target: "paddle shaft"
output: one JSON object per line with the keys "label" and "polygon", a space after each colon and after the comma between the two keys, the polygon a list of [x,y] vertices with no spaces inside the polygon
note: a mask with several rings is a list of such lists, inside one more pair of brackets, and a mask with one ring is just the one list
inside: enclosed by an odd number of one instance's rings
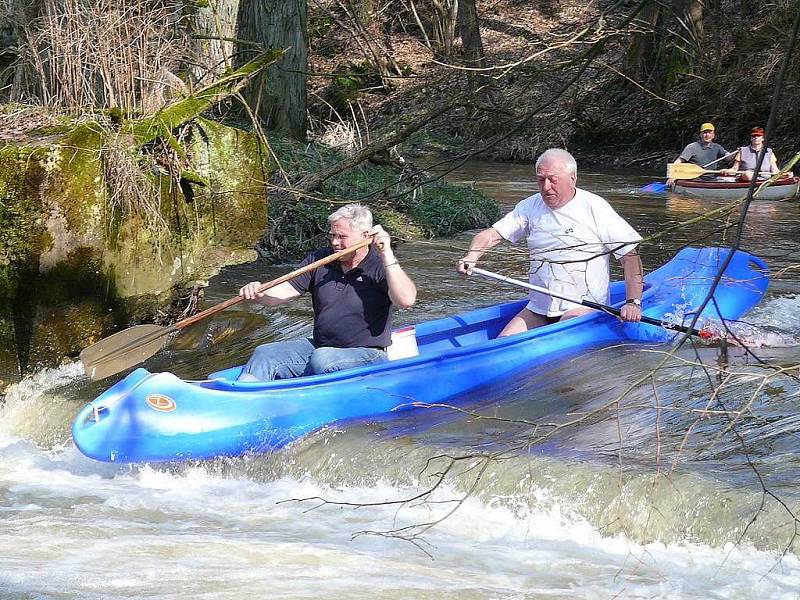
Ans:
{"label": "paddle shaft", "polygon": [[[357,243],[330,255],[261,285],[258,289],[259,293],[263,292],[327,264],[338,260],[372,243],[372,238],[367,238]],[[167,328],[169,333],[180,330],[243,301],[244,297],[236,296],[202,311],[192,316],[177,322]]]}
{"label": "paddle shaft", "polygon": [[[508,283],[557,298],[573,303],[582,305],[587,307],[620,316],[621,310],[617,308],[587,300],[570,297],[529,283],[484,270],[476,267],[472,267],[469,273],[475,273],[484,277]],[[662,327],[666,329],[687,333],[698,337],[705,338],[705,334],[699,330],[682,326],[677,324],[667,323],[660,320],[642,315],[641,322]]]}
{"label": "paddle shaft", "polygon": [[[210,316],[235,305],[244,300],[243,296],[236,296],[217,304],[194,315],[159,330],[150,332],[145,335],[132,339],[118,347],[107,350],[105,354],[94,358],[91,362],[96,364],[119,358],[163,337],[192,325]],[[258,289],[259,293],[265,291],[329,263],[336,261],[372,243],[372,238],[367,238],[353,245],[263,284]],[[91,346],[81,353],[91,356]],[[135,362],[141,362],[142,358]]]}
{"label": "paddle shaft", "polygon": [[721,157],[704,165],[703,164],[703,168],[706,168],[737,153],[738,151],[738,147],[737,150],[732,151]]}

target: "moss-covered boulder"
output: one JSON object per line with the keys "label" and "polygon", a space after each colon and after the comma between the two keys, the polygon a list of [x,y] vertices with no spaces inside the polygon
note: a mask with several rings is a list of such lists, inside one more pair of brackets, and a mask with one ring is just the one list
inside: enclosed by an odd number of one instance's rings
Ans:
{"label": "moss-covered boulder", "polygon": [[[266,197],[267,153],[253,134],[203,120],[191,126],[184,163],[193,168],[176,173],[165,169],[153,155],[133,147],[119,149],[117,134],[96,125],[81,125],[54,139],[7,144],[0,149],[0,191],[3,201],[0,217],[0,267],[7,267],[30,256],[37,257],[43,273],[53,268],[75,250],[91,247],[101,258],[102,270],[113,279],[117,292],[124,297],[163,292],[194,279],[207,279],[219,266],[253,259],[252,247],[266,225]],[[200,174],[193,180],[183,173]]]}
{"label": "moss-covered boulder", "polygon": [[[20,365],[47,366],[47,359],[72,354],[117,327],[129,324],[142,297],[153,310],[171,298],[175,290],[212,276],[223,266],[252,260],[257,256],[253,248],[267,224],[268,151],[254,134],[200,118],[181,127],[182,157],[157,142],[138,147],[117,130],[94,123],[63,127],[64,131],[4,144],[0,149],[0,327],[5,333],[3,347],[13,342]],[[50,280],[58,281],[60,289],[70,290],[69,303],[51,290]],[[39,277],[31,279],[31,268]]]}

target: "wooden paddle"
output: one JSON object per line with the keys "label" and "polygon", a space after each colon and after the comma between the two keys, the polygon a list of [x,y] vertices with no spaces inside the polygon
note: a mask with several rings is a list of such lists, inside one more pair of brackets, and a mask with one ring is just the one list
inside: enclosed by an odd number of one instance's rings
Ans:
{"label": "wooden paddle", "polygon": [[[484,270],[473,266],[468,272],[480,275],[484,277],[508,283],[544,294],[570,302],[619,316],[621,311],[620,309],[610,306],[597,303],[587,300],[574,298],[557,293],[542,287]],[[705,329],[699,330],[672,323],[666,322],[642,315],[641,322],[661,327],[666,329],[690,334],[705,339],[715,338],[715,334]]]}
{"label": "wooden paddle", "polygon": [[[666,191],[670,186],[664,182],[653,182],[640,188],[640,191],[650,193],[658,193]],[[704,169],[713,165],[722,160],[728,158],[739,151],[738,148],[736,150],[729,152],[723,156],[703,166]],[[668,173],[667,178],[669,178],[669,169],[671,164],[687,164],[685,163],[668,163]]]}
{"label": "wooden paddle", "polygon": [[[710,170],[698,165],[690,163],[668,163],[667,168],[667,179],[677,180],[680,179],[692,179],[708,173],[719,173],[724,170]],[[735,173],[740,173],[744,171],[738,171]]]}
{"label": "wooden paddle", "polygon": [[[83,350],[80,354],[80,359],[89,378],[94,381],[110,376],[133,366],[150,357],[162,349],[169,334],[183,329],[244,300],[243,296],[236,296],[220,303],[192,316],[165,327],[149,324],[134,326],[105,338]],[[351,246],[261,285],[259,291],[267,290],[326,264],[336,261],[372,243],[372,238],[367,238]]]}

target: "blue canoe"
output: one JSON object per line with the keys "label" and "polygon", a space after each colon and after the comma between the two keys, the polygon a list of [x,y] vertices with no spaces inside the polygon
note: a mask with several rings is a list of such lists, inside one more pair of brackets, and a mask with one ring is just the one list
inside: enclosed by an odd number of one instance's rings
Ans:
{"label": "blue canoe", "polygon": [[[506,323],[527,302],[522,299],[416,325],[417,356],[324,375],[268,382],[238,382],[241,366],[214,373],[205,381],[187,382],[170,373],[150,373],[142,368],[135,370],[81,410],[73,423],[72,434],[77,447],[87,456],[101,461],[150,462],[203,459],[271,451],[323,426],[341,420],[382,414],[412,403],[452,403],[479,392],[489,397],[510,381],[552,359],[573,356],[591,349],[621,343],[658,343],[670,341],[676,334],[658,326],[620,322],[616,317],[598,312],[505,338],[495,337]],[[705,298],[729,250],[685,248],[668,263],[647,276],[643,304],[645,315],[662,320],[679,311],[688,323],[692,312]],[[738,250],[701,318],[736,320],[760,301],[768,285],[767,267],[761,259]],[[618,282],[611,285],[611,304],[624,302],[624,283]]]}

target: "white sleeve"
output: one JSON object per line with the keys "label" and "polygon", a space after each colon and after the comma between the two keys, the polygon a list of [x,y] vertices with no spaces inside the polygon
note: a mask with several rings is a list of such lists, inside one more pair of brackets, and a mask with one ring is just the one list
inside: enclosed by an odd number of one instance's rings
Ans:
{"label": "white sleeve", "polygon": [[502,237],[512,243],[515,243],[527,237],[529,232],[529,219],[528,215],[530,202],[531,198],[526,198],[518,203],[513,210],[508,213],[492,226]]}
{"label": "white sleeve", "polygon": [[642,237],[630,224],[617,214],[608,202],[604,200],[594,206],[595,219],[598,229],[598,235],[608,251],[612,251],[618,260],[636,248]]}

